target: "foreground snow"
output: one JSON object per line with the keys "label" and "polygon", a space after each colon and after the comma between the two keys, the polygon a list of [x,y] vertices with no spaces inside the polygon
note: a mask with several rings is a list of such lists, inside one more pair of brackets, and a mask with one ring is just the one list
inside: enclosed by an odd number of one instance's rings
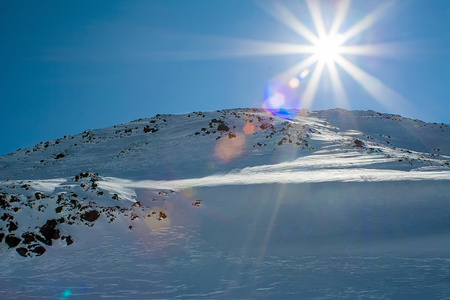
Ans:
{"label": "foreground snow", "polygon": [[376,113],[335,110],[322,112],[301,112],[291,121],[257,110],[230,110],[177,116],[160,116],[45,143],[0,158],[1,229],[4,234],[0,248],[0,298],[141,298],[288,298],[337,299],[341,298],[414,299],[450,297],[448,281],[450,266],[450,167],[450,135],[447,126]]}

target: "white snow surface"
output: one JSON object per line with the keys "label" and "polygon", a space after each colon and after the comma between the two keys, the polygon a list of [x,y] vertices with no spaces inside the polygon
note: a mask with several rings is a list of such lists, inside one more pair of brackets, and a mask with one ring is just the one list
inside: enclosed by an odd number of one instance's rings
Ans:
{"label": "white snow surface", "polygon": [[[323,111],[289,111],[290,119],[258,109],[234,109],[211,112],[198,112],[182,115],[161,115],[47,142],[0,157],[0,225],[3,235],[0,247],[0,299],[74,298],[78,299],[117,298],[121,299],[200,298],[349,299],[450,299],[450,126],[443,124],[429,123],[371,111],[349,111],[338,109]],[[50,220],[58,233],[45,240],[44,224]],[[19,245],[6,244],[6,236],[20,238]],[[45,253],[32,252],[37,247],[45,247]],[[26,241],[30,234],[38,238]]]}

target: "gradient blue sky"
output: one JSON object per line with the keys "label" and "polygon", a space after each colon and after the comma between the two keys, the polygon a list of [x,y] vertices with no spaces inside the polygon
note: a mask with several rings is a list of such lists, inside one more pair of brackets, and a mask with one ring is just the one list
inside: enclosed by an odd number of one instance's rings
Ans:
{"label": "gradient blue sky", "polygon": [[[265,87],[272,78],[308,56],[303,54],[279,55],[251,55],[263,52],[266,44],[249,42],[255,40],[271,43],[305,44],[305,39],[260,7],[271,1],[224,0],[72,1],[2,1],[0,12],[0,110],[0,155],[64,136],[153,116],[159,113],[180,113],[242,107],[262,107]],[[347,108],[387,112],[431,122],[450,123],[450,0],[399,0],[392,3],[372,26],[351,39],[349,44],[373,44],[388,43],[394,50],[378,56],[343,56],[360,68],[405,98],[405,102],[393,103],[388,107],[371,97],[358,82],[338,67],[338,71],[349,100]],[[342,26],[344,31],[387,2],[382,0],[353,0]],[[324,71],[311,109],[329,109],[337,106],[331,90],[329,77]],[[315,33],[310,13],[304,1],[281,1],[295,16]],[[337,0],[320,1],[325,23],[331,22]]]}

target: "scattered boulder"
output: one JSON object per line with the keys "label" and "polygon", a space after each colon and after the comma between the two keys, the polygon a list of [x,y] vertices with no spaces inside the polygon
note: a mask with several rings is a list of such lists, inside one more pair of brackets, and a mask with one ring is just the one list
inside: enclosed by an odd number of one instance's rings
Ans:
{"label": "scattered boulder", "polygon": [[40,192],[36,192],[38,193],[35,193],[35,198],[38,200],[45,198],[45,195]]}
{"label": "scattered boulder", "polygon": [[36,244],[28,246],[29,250],[34,253],[36,253],[36,256],[40,256],[46,252],[46,249],[42,246],[38,244]]}
{"label": "scattered boulder", "polygon": [[360,140],[356,139],[354,141],[355,146],[359,148],[363,148],[364,147],[364,143]]}
{"label": "scattered boulder", "polygon": [[18,229],[18,223],[16,222],[10,221],[8,225],[9,229],[8,227],[9,232],[10,232],[14,231]]}
{"label": "scattered boulder", "polygon": [[0,194],[0,207],[4,209],[6,209],[11,206],[7,200],[6,195],[7,194],[1,193]]}
{"label": "scattered boulder", "polygon": [[260,127],[262,130],[269,129],[274,129],[274,126],[272,124],[268,123],[262,123],[260,126]]}
{"label": "scattered boulder", "polygon": [[230,130],[228,126],[224,123],[222,123],[224,122],[220,123],[217,129],[219,131],[226,132]]}
{"label": "scattered boulder", "polygon": [[40,231],[42,235],[43,235],[45,239],[45,243],[48,245],[52,245],[52,239],[56,239],[60,238],[60,234],[59,229],[54,228],[57,226],[57,220],[51,219],[52,220],[47,220],[46,224],[41,227]]}
{"label": "scattered boulder", "polygon": [[34,233],[30,232],[26,232],[22,234],[23,242],[23,244],[31,244],[32,242],[36,242],[36,235]]}
{"label": "scattered boulder", "polygon": [[19,255],[26,257],[28,253],[28,249],[23,247],[19,247],[21,248],[17,248],[16,250]]}
{"label": "scattered boulder", "polygon": [[83,172],[79,174],[74,177],[75,182],[76,181],[79,181],[80,179],[89,177],[90,173],[88,172]]}
{"label": "scattered boulder", "polygon": [[8,248],[13,248],[17,246],[21,241],[21,239],[12,234],[8,235],[7,235],[5,239],[6,244],[10,247]]}
{"label": "scattered boulder", "polygon": [[160,211],[158,218],[159,221],[163,219],[167,218],[167,215],[162,211]]}
{"label": "scattered boulder", "polygon": [[153,127],[152,129],[149,125],[146,125],[143,130],[145,134],[146,133],[153,133],[158,131],[158,129]]}
{"label": "scattered boulder", "polygon": [[55,159],[60,159],[66,156],[65,155],[64,153],[58,153],[60,154],[56,155]]}
{"label": "scattered boulder", "polygon": [[90,221],[88,222],[93,222],[99,218],[100,214],[97,210],[92,210],[85,213],[80,216],[81,220]]}
{"label": "scattered boulder", "polygon": [[5,212],[1,218],[0,216],[0,219],[3,221],[12,220],[15,218],[11,215],[6,213]]}
{"label": "scattered boulder", "polygon": [[61,239],[66,241],[67,245],[69,245],[73,244],[73,240],[71,236],[70,235],[68,236],[62,236],[62,237]]}

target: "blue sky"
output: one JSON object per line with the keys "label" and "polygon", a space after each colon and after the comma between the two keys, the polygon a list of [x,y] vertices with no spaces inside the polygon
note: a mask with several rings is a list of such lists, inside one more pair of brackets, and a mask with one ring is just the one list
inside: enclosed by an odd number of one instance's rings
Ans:
{"label": "blue sky", "polygon": [[[241,107],[262,107],[267,101],[267,88],[284,84],[277,76],[311,55],[303,53],[277,54],[282,45],[308,45],[309,41],[291,26],[279,18],[280,6],[317,35],[310,8],[305,1],[276,1],[216,0],[96,1],[3,1],[0,13],[0,107],[2,114],[0,121],[0,155],[64,136],[153,116],[159,113],[181,113]],[[306,105],[302,98],[307,87],[313,81],[314,65],[309,66],[310,74],[303,79],[294,98],[282,105],[289,107],[324,109],[339,107],[387,112],[431,122],[450,123],[450,31],[450,2],[446,0],[426,0],[377,1],[353,0],[338,31],[344,33],[369,16],[369,26],[349,38],[345,45],[375,45],[369,55],[341,54],[345,59],[368,75],[357,80],[339,64],[335,66],[348,101],[339,103],[333,89],[333,80],[326,68],[318,78],[313,99]],[[325,0],[319,2],[325,28],[329,29],[340,1]],[[370,19],[374,13],[379,12],[376,18]]]}

